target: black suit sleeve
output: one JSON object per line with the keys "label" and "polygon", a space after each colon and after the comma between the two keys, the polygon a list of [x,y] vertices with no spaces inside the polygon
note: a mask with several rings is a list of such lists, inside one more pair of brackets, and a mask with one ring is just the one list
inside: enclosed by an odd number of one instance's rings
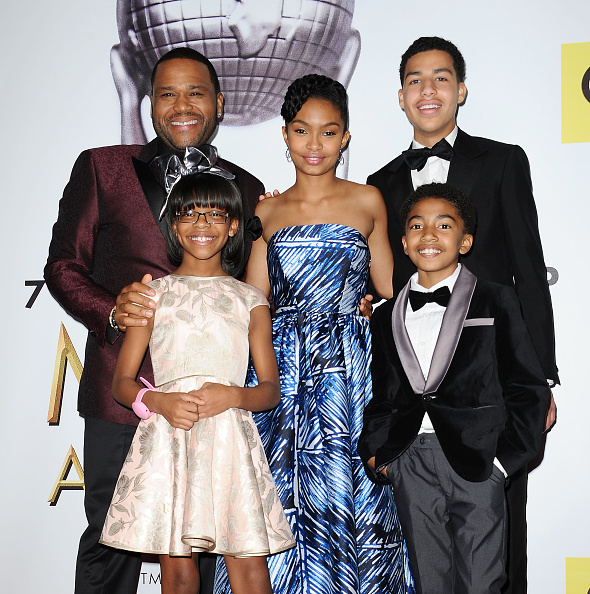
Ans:
{"label": "black suit sleeve", "polygon": [[510,146],[501,179],[500,194],[502,214],[516,291],[520,301],[522,313],[547,380],[559,381],[555,358],[555,344],[553,312],[539,230],[537,212],[533,195],[529,163],[525,152],[518,146]]}
{"label": "black suit sleeve", "polygon": [[504,403],[507,414],[506,426],[498,441],[496,456],[506,471],[510,475],[526,465],[537,453],[540,447],[545,416],[549,402],[550,392],[526,327],[521,316],[519,302],[511,288],[503,287],[497,312],[495,317],[496,349],[499,377],[503,392]]}

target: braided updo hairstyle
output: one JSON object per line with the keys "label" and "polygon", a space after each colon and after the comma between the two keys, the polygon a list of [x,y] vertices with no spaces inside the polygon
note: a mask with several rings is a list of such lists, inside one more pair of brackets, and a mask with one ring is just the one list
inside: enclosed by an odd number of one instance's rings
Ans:
{"label": "braided updo hairstyle", "polygon": [[347,131],[349,122],[348,105],[348,99],[346,91],[343,85],[339,82],[323,75],[313,74],[308,74],[296,80],[289,86],[281,109],[281,113],[286,125],[293,121],[296,115],[308,99],[313,98],[329,101],[338,111],[344,123],[343,133]]}

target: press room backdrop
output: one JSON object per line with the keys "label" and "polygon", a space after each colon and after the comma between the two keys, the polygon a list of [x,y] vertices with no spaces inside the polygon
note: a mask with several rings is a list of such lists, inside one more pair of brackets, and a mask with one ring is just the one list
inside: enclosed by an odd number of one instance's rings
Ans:
{"label": "press room backdrop", "polygon": [[[588,319],[590,228],[589,187],[590,147],[590,3],[584,1],[499,0],[486,4],[464,0],[422,4],[392,1],[260,0],[165,1],[168,17],[212,16],[216,23],[190,39],[215,38],[206,48],[224,75],[222,83],[231,96],[225,120],[215,140],[222,155],[254,173],[270,188],[286,189],[294,179],[292,167],[286,163],[278,113],[285,65],[294,76],[310,71],[304,56],[299,66],[291,61],[296,42],[313,48],[315,68],[349,83],[352,136],[348,177],[359,183],[409,145],[412,131],[397,102],[399,56],[416,37],[435,34],[455,41],[467,59],[468,101],[459,114],[459,124],[470,133],[521,145],[529,156],[555,314],[558,362],[563,385],[555,390],[559,422],[548,436],[544,458],[529,480],[529,581],[532,594],[586,594],[590,588],[590,514],[588,509],[590,430]],[[35,0],[4,4],[3,19],[0,108],[2,116],[0,203],[2,214],[1,368],[3,385],[0,466],[0,590],[5,592],[61,594],[72,591],[78,537],[85,527],[81,475],[83,423],[76,411],[77,376],[83,364],[86,331],[57,305],[40,281],[59,201],[76,156],[86,148],[130,141],[152,133],[146,107],[144,71],[151,55],[135,53],[134,32],[128,33],[126,2],[121,2],[118,21],[116,0]],[[145,564],[139,592],[158,593],[158,565]],[[119,87],[128,89],[129,106],[122,114],[111,67],[111,47],[119,44],[112,56]],[[233,12],[242,10],[254,33],[228,25]],[[272,65],[260,59],[268,53],[268,38],[276,39]],[[257,89],[248,81],[266,63]]]}

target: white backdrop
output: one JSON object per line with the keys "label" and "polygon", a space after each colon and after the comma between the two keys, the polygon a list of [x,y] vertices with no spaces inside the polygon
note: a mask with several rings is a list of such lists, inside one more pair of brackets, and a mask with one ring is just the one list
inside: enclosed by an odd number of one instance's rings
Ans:
{"label": "white backdrop", "polygon": [[[85,525],[82,490],[64,490],[54,506],[46,502],[70,445],[82,456],[83,424],[76,411],[77,380],[68,365],[60,423],[52,426],[46,422],[60,325],[63,321],[82,363],[86,331],[57,306],[44,286],[32,308],[24,308],[34,290],[24,281],[41,279],[58,202],[76,156],[85,148],[119,143],[119,103],[109,68],[109,49],[118,41],[114,0],[97,2],[90,0],[38,0],[4,5],[0,107],[3,136],[1,151],[0,203],[3,213],[0,239],[5,273],[2,295],[2,403],[0,516],[3,536],[0,546],[0,590],[4,592],[61,594],[72,591],[77,541]],[[561,144],[561,43],[590,42],[590,3],[585,0],[567,0],[557,3],[539,0],[498,0],[492,4],[458,0],[429,4],[358,0],[353,23],[362,36],[362,53],[349,87],[351,115],[350,180],[361,181],[409,145],[412,130],[397,104],[399,56],[418,35],[438,35],[455,41],[467,59],[468,102],[460,111],[459,124],[470,133],[522,145],[530,159],[547,266],[557,269],[560,279],[551,288],[555,314],[559,366],[563,385],[554,391],[559,409],[557,425],[548,437],[544,461],[529,477],[529,581],[531,594],[566,593],[565,557],[590,558],[590,518],[587,505],[590,402],[586,393],[589,324],[573,295],[589,295],[586,225],[590,217],[588,194],[590,143]],[[215,142],[223,156],[250,170],[271,188],[285,189],[294,180],[292,169],[284,160],[279,118],[256,126],[221,129]],[[139,592],[159,592],[159,586],[149,584],[151,573],[157,574],[158,566],[146,565]],[[583,588],[566,592],[586,594],[590,585],[590,570]],[[77,478],[73,468],[68,478]]]}

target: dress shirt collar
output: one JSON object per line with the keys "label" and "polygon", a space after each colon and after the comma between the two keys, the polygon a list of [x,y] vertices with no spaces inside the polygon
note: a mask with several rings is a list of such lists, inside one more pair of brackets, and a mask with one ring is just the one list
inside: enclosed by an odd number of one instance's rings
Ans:
{"label": "dress shirt collar", "polygon": [[418,283],[418,272],[413,274],[410,280],[410,289],[421,292],[433,292],[439,288],[446,286],[448,287],[450,292],[452,293],[454,286],[459,274],[462,265],[458,263],[456,268],[452,274],[438,283],[427,289]]}
{"label": "dress shirt collar", "polygon": [[[445,138],[450,145],[453,146],[458,134],[458,126],[456,125],[450,134]],[[414,141],[413,139],[411,148],[414,149],[427,148],[423,145],[422,145],[415,140]]]}

